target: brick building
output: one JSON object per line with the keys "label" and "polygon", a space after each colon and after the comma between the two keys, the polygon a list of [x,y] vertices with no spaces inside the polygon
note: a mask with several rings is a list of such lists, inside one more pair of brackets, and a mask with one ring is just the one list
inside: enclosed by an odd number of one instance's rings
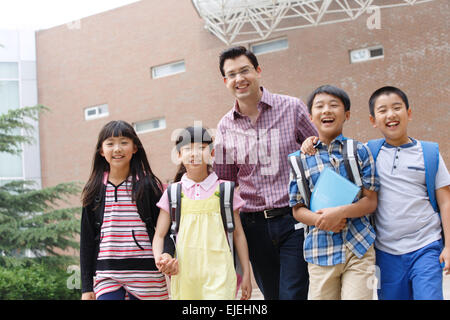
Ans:
{"label": "brick building", "polygon": [[[227,46],[204,28],[204,24],[190,1],[169,0],[165,1],[142,1],[83,19],[76,23],[40,31],[36,33],[38,93],[38,102],[52,108],[40,118],[40,136],[42,183],[44,187],[67,181],[87,181],[99,129],[108,121],[120,119],[136,124],[155,173],[165,182],[173,177],[177,167],[171,162],[172,141],[171,136],[173,131],[200,121],[209,128],[215,128],[218,121],[232,107],[233,99],[224,86],[218,67],[218,55]],[[411,136],[439,142],[444,159],[450,166],[449,93],[449,1],[436,0],[418,5],[381,9],[380,29],[368,29],[367,24],[368,14],[352,21],[294,30],[273,35],[270,42],[258,43],[252,48],[264,49],[264,45],[274,45],[275,51],[257,55],[262,71],[262,84],[271,91],[299,97],[305,101],[309,93],[318,86],[327,83],[337,85],[348,92],[352,101],[351,118],[345,128],[345,135],[364,141],[381,136],[368,121],[368,97],[375,89],[388,84],[400,87],[407,93],[414,114],[409,131]]]}

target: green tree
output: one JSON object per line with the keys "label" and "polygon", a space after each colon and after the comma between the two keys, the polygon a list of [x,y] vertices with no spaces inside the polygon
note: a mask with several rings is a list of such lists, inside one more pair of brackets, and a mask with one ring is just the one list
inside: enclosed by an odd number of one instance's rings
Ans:
{"label": "green tree", "polygon": [[[70,249],[78,249],[79,244],[76,240],[80,226],[78,214],[81,208],[68,207],[68,198],[79,193],[79,184],[74,182],[62,183],[52,187],[37,189],[33,181],[14,180],[0,186],[0,267],[6,268],[29,267],[31,271],[38,270],[42,276],[42,268],[35,265],[43,266],[49,273],[63,269],[70,263],[74,263],[74,257],[70,257],[62,251]],[[5,114],[0,115],[0,151],[12,154],[20,154],[22,144],[34,142],[31,135],[33,128],[29,120],[37,120],[40,112],[49,109],[41,105],[11,110]],[[23,254],[27,250],[33,253],[34,258],[26,258]],[[45,299],[49,296],[35,297]]]}

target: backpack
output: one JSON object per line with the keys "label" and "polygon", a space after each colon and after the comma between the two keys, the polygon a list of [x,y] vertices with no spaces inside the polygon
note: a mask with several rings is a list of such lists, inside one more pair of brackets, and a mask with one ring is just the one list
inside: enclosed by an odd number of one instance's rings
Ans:
{"label": "backpack", "polygon": [[[223,225],[227,234],[228,242],[233,257],[234,259],[233,240],[233,233],[235,229],[233,211],[233,200],[235,183],[231,181],[224,181],[219,184],[220,202],[220,208]],[[181,183],[177,183],[175,184],[169,184],[167,190],[169,200],[171,221],[172,221],[170,231],[173,242],[176,243],[176,238],[179,228],[181,209]]]}
{"label": "backpack", "polygon": [[[346,171],[350,181],[351,181],[359,187],[362,187],[362,183],[360,171],[361,171],[358,161],[357,148],[357,141],[350,139],[346,139],[342,141],[344,142],[343,150],[343,154],[342,154]],[[310,191],[309,185],[305,176],[304,168],[301,160],[307,157],[301,153],[298,155],[291,155],[289,158],[289,162],[292,169],[294,173],[294,179],[296,179],[299,190],[301,195],[304,200],[306,207],[310,208],[311,189]]]}
{"label": "backpack", "polygon": [[[420,141],[422,146],[425,168],[425,172],[427,192],[432,206],[435,211],[440,215],[440,211],[437,203],[435,189],[435,179],[439,165],[439,147],[438,143],[426,141]],[[379,152],[386,139],[382,138],[368,141],[367,145],[371,151],[375,161]]]}

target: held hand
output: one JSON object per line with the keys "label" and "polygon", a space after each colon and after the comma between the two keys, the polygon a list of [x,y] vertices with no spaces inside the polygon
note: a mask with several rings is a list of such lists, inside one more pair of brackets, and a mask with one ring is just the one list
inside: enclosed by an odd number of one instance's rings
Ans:
{"label": "held hand", "polygon": [[95,296],[94,292],[84,292],[86,293],[82,293],[81,301],[82,300],[95,300]]}
{"label": "held hand", "polygon": [[159,271],[167,275],[174,275],[178,273],[178,260],[174,258],[172,258],[169,254],[165,253],[164,253],[158,257],[157,258],[155,262],[156,265]]}
{"label": "held hand", "polygon": [[315,150],[314,145],[318,142],[319,138],[314,136],[311,136],[304,140],[304,141],[301,146],[301,152],[307,155],[314,155],[316,152],[316,148]]}
{"label": "held hand", "polygon": [[252,288],[251,281],[249,277],[244,275],[242,280],[241,287],[241,296],[240,300],[249,300],[251,297],[252,292]]}
{"label": "held hand", "polygon": [[178,261],[176,258],[172,258],[166,265],[166,269],[164,271],[165,274],[169,276],[176,275],[178,274],[179,270],[179,266]]}
{"label": "held hand", "polygon": [[166,259],[165,261],[162,255],[160,255],[156,256],[155,254],[155,264],[159,271],[161,272],[161,269],[166,262]]}
{"label": "held hand", "polygon": [[443,269],[445,273],[445,275],[449,275],[450,273],[450,247],[444,247],[444,248],[440,255],[439,262],[441,263],[445,263],[445,265]]}
{"label": "held hand", "polygon": [[338,207],[333,208],[327,208],[318,210],[316,213],[319,213],[320,215],[315,224],[316,227],[322,230],[336,232],[340,232],[344,228],[346,224],[346,220],[343,216],[342,208]]}

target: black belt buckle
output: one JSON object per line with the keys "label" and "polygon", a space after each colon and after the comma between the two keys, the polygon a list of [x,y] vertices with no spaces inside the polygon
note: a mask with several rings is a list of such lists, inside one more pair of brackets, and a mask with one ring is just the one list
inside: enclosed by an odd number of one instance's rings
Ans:
{"label": "black belt buckle", "polygon": [[268,213],[271,214],[268,212],[272,210],[270,209],[271,210],[266,210],[262,211],[264,212],[264,216],[267,220],[268,219],[274,218],[274,216],[269,216]]}
{"label": "black belt buckle", "polygon": [[262,211],[264,212],[264,217],[267,219],[269,219],[281,216],[287,214],[290,208],[291,207],[286,207],[282,208],[276,208]]}

